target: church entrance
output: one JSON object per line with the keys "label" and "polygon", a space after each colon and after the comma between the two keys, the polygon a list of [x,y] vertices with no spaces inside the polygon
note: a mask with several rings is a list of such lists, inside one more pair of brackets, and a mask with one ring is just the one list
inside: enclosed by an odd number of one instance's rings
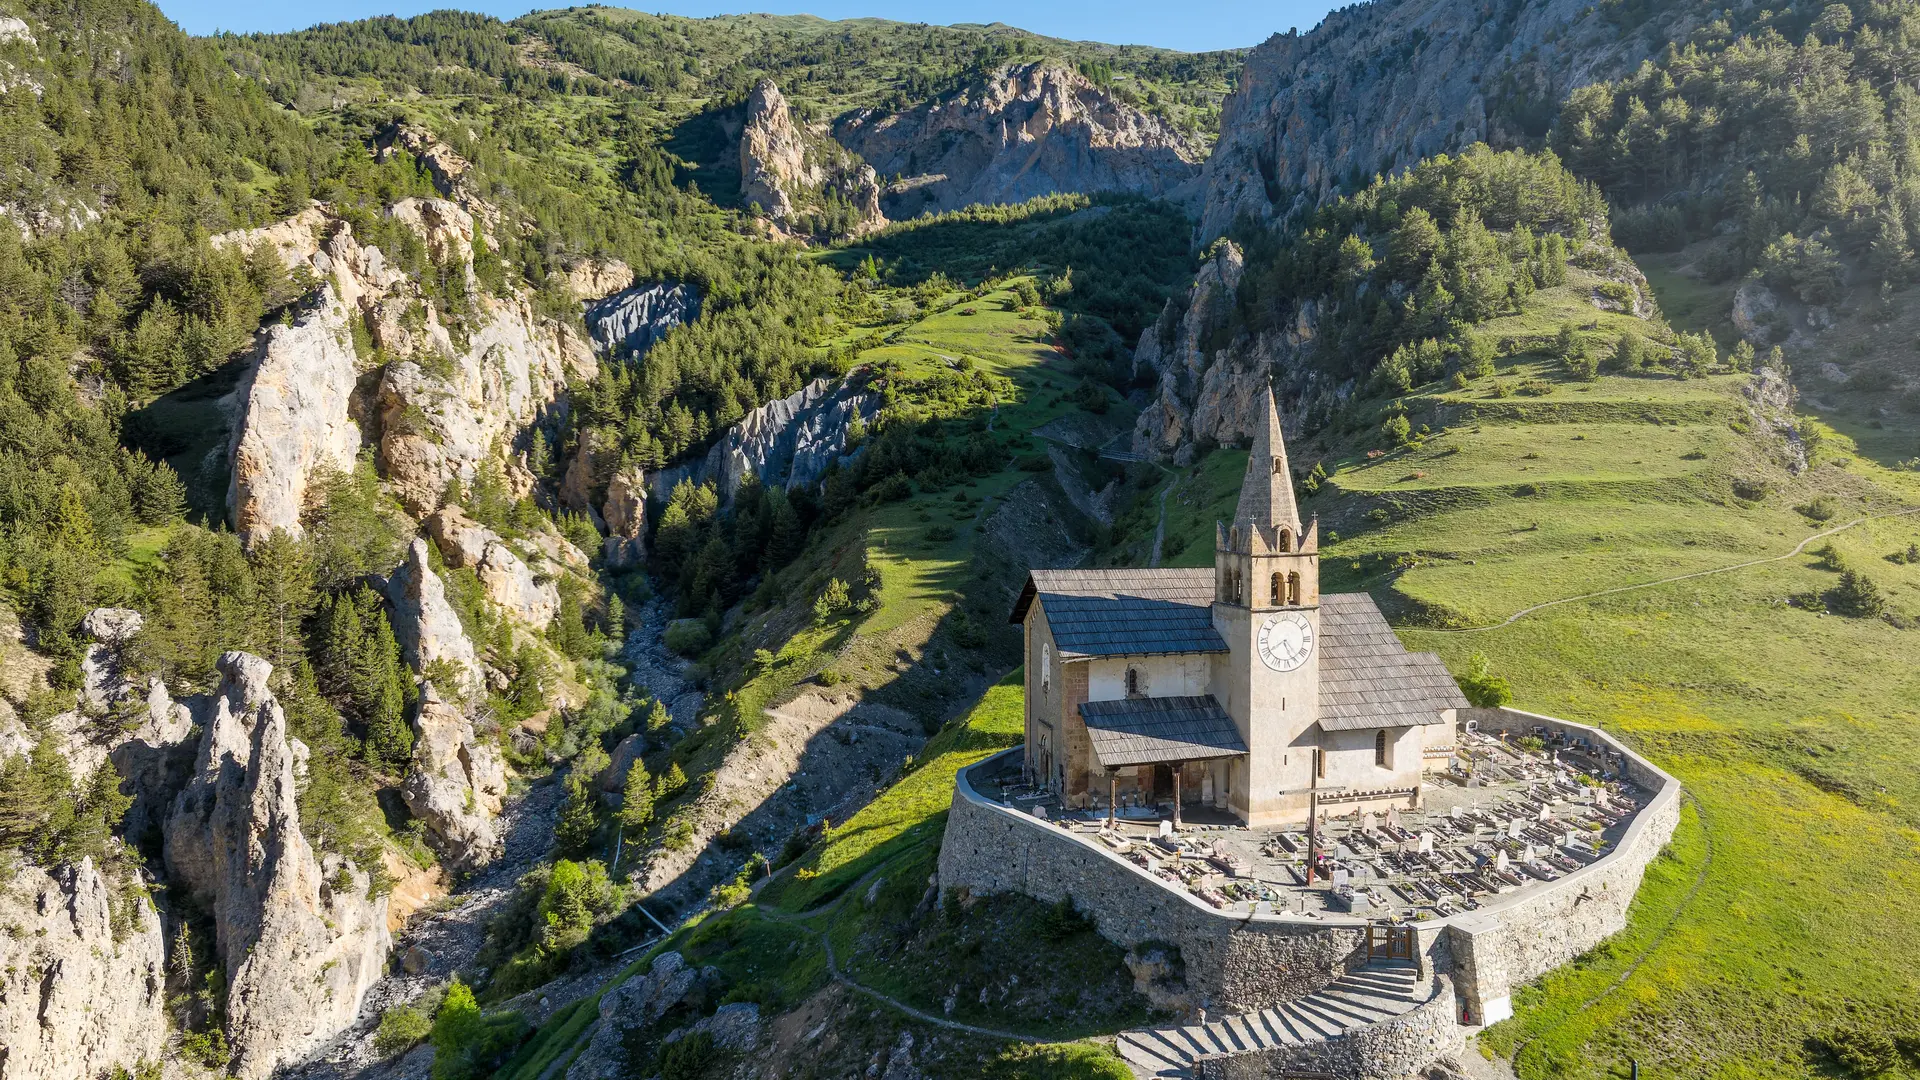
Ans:
{"label": "church entrance", "polygon": [[1151,797],[1154,802],[1169,801],[1174,797],[1173,775],[1172,766],[1165,764],[1155,764],[1153,768]]}

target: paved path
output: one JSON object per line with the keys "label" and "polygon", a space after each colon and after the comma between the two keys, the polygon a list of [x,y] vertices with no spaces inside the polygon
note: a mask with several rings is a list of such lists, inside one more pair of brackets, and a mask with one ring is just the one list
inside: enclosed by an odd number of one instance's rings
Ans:
{"label": "paved path", "polygon": [[1439,628],[1411,627],[1407,629],[1429,633],[1475,633],[1504,628],[1526,616],[1551,607],[1688,580],[1707,577],[1797,557],[1813,542],[1853,528],[1866,522],[1920,513],[1920,506],[1897,511],[1863,516],[1841,525],[1811,535],[1784,554],[1751,560],[1706,570],[1677,575],[1636,584],[1611,588],[1553,600],[1521,609],[1500,622],[1476,627],[1458,628]]}

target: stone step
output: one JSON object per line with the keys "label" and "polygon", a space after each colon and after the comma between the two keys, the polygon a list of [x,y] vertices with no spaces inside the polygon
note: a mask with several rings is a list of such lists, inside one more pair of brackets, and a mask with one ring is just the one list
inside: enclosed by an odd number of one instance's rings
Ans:
{"label": "stone step", "polygon": [[1343,975],[1337,982],[1401,989],[1410,991],[1420,986],[1422,981],[1419,972],[1413,969],[1399,970],[1360,969]]}
{"label": "stone step", "polygon": [[1222,1022],[1228,1033],[1233,1036],[1239,1049],[1243,1051],[1248,1051],[1267,1048],[1259,1033],[1248,1021],[1248,1017],[1240,1015],[1226,1017]]}
{"label": "stone step", "polygon": [[1304,1005],[1305,999],[1297,999],[1282,1005],[1281,1009],[1309,1041],[1320,1041],[1339,1035],[1345,1030],[1345,1026],[1336,1023]]}
{"label": "stone step", "polygon": [[1276,1007],[1265,1010],[1261,1014],[1268,1024],[1283,1036],[1282,1042],[1287,1045],[1302,1045],[1314,1038],[1280,1008]]}
{"label": "stone step", "polygon": [[1324,989],[1315,996],[1334,1006],[1359,1014],[1365,1023],[1373,1023],[1400,1015],[1410,1010],[1415,1003],[1401,998],[1385,998],[1373,995],[1343,990]]}
{"label": "stone step", "polygon": [[1170,1047],[1156,1048],[1140,1038],[1139,1033],[1129,1032],[1121,1035],[1116,1041],[1116,1049],[1120,1056],[1133,1067],[1136,1074],[1148,1077],[1186,1077],[1191,1059],[1175,1055]]}
{"label": "stone step", "polygon": [[1371,1010],[1360,1005],[1342,1000],[1338,997],[1321,992],[1304,999],[1308,1004],[1338,1021],[1346,1028],[1370,1024],[1394,1014],[1386,1012]]}
{"label": "stone step", "polygon": [[1301,1041],[1286,1024],[1283,1017],[1274,1009],[1268,1009],[1252,1015],[1252,1022],[1256,1030],[1260,1032],[1264,1043],[1271,1047],[1279,1047],[1300,1045]]}
{"label": "stone step", "polygon": [[1349,1028],[1357,1025],[1352,1018],[1329,1009],[1310,995],[1290,1003],[1296,1014],[1303,1016],[1313,1023],[1329,1038],[1341,1035]]}

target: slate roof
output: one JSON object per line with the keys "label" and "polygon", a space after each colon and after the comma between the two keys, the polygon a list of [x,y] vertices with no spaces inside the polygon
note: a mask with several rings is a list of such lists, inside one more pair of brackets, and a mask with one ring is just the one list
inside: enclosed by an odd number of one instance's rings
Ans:
{"label": "slate roof", "polygon": [[1021,624],[1034,601],[1041,603],[1058,649],[1064,659],[1108,656],[1227,652],[1227,645],[1213,626],[1211,609],[1215,588],[1213,568],[1159,569],[1033,570],[1009,620]]}
{"label": "slate roof", "polygon": [[1246,754],[1246,746],[1224,709],[1211,695],[1204,696],[1125,699],[1084,702],[1077,707],[1086,724],[1096,761],[1107,768],[1144,764],[1199,760]]}
{"label": "slate roof", "polygon": [[1469,704],[1437,654],[1407,652],[1370,596],[1364,593],[1324,594],[1321,598],[1319,725],[1327,731],[1338,731],[1440,724],[1442,710],[1467,708]]}

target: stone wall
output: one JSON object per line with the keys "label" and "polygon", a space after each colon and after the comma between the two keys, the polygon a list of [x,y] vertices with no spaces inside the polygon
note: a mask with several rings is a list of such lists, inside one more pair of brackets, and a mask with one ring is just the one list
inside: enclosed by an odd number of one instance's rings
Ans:
{"label": "stone wall", "polygon": [[1410,1076],[1441,1057],[1458,1052],[1464,1043],[1456,1018],[1456,1000],[1450,979],[1439,975],[1433,998],[1409,1012],[1379,1023],[1354,1029],[1340,1038],[1260,1052],[1202,1059],[1193,1065],[1195,1080],[1278,1080],[1306,1073],[1329,1073],[1353,1080],[1390,1080]]}
{"label": "stone wall", "polygon": [[1511,709],[1463,711],[1463,720],[1477,720],[1483,728],[1530,729],[1537,726],[1594,741],[1623,755],[1625,777],[1651,794],[1612,852],[1590,866],[1559,881],[1486,903],[1481,909],[1447,919],[1446,942],[1466,1011],[1474,1024],[1493,1023],[1512,1015],[1511,990],[1568,962],[1624,928],[1628,910],[1648,866],[1670,840],[1679,818],[1680,788],[1676,780],[1594,728]]}
{"label": "stone wall", "polygon": [[[1089,839],[981,796],[960,772],[940,858],[940,885],[979,893],[1018,892],[1050,903],[1069,897],[1108,939],[1127,947],[1157,942],[1177,947],[1184,962],[1187,997],[1198,1007],[1232,1013],[1257,1010],[1313,992],[1360,959],[1365,920],[1219,911],[1164,882]],[[1679,783],[1596,729],[1513,710],[1476,710],[1462,717],[1517,730],[1540,726],[1590,740],[1623,756],[1626,776],[1651,795],[1612,852],[1572,875],[1485,902],[1479,910],[1417,924],[1422,970],[1452,974],[1449,995],[1476,1025],[1511,1016],[1511,990],[1584,953],[1620,929],[1647,865],[1667,843],[1678,821]],[[993,769],[998,756],[973,768]]]}
{"label": "stone wall", "polygon": [[1219,913],[1109,852],[1081,841],[1061,828],[988,801],[974,793],[961,772],[940,855],[939,877],[943,888],[965,888],[976,894],[1016,892],[1052,903],[1071,896],[1076,908],[1095,923],[1102,935],[1126,947],[1160,942],[1177,947],[1184,963],[1188,996],[1197,1007],[1234,1013],[1258,1010],[1311,993],[1343,972],[1363,940],[1362,924],[1338,925]]}

